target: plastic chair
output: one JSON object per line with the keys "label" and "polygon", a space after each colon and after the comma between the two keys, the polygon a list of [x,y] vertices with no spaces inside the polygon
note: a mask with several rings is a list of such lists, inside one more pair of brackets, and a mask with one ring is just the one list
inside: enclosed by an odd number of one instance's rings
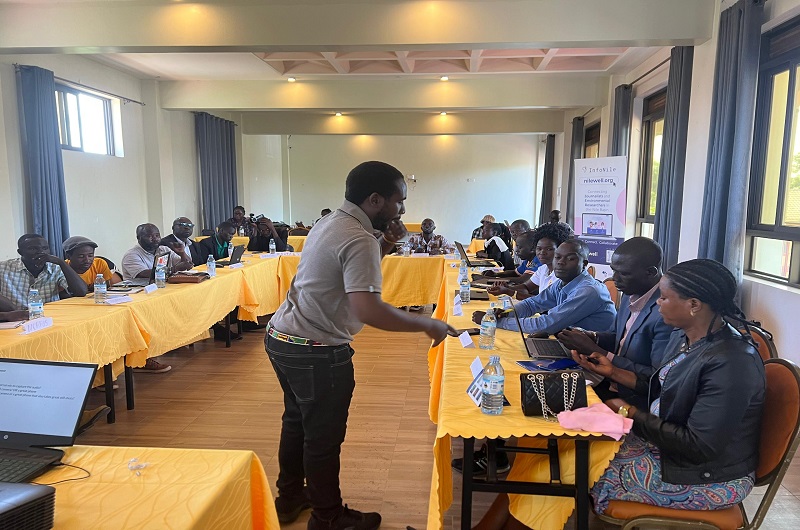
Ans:
{"label": "plastic chair", "polygon": [[619,309],[621,301],[622,294],[617,288],[612,278],[606,278],[603,282],[604,285],[608,290],[616,309]]}
{"label": "plastic chair", "polygon": [[724,509],[711,511],[696,511],[665,508],[627,501],[611,501],[605,513],[598,517],[603,521],[621,526],[623,530],[638,528],[680,529],[687,528],[707,530],[754,530],[760,527],[777,492],[800,442],[800,370],[793,362],[783,359],[768,359],[765,363],[766,389],[760,437],[759,462],[756,471],[755,486],[768,486],[752,520],[749,520],[742,504]]}

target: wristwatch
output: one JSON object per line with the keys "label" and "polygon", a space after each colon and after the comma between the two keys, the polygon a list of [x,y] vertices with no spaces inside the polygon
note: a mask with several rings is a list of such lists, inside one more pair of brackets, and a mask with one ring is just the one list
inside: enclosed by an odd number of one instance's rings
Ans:
{"label": "wristwatch", "polygon": [[630,407],[626,405],[622,405],[624,406],[620,406],[617,412],[618,414],[624,418],[627,418],[629,414],[629,409]]}

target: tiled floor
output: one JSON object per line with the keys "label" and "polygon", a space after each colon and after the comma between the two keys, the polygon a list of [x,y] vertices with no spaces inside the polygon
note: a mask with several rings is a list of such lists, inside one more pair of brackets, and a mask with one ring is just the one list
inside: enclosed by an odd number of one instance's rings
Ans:
{"label": "tiled floor", "polygon": [[[98,424],[77,440],[81,444],[249,449],[257,453],[264,465],[272,487],[278,471],[277,450],[282,409],[282,395],[271,366],[263,352],[263,332],[251,332],[227,350],[218,343],[207,341],[165,355],[160,360],[174,366],[172,371],[161,375],[136,374],[136,410],[125,411],[124,382],[121,377],[116,393],[118,412],[116,425]],[[367,328],[357,337],[355,364],[357,385],[350,413],[347,438],[343,448],[341,473],[343,497],[353,508],[380,511],[385,519],[382,528],[405,530],[408,525],[420,530],[426,527],[435,427],[427,418],[428,380],[426,353],[429,342],[423,334],[392,334]],[[772,530],[800,530],[800,463],[795,459],[761,528]],[[457,479],[454,485],[454,504],[445,515],[445,529],[460,528],[460,487]],[[477,494],[474,501],[473,524],[477,523],[493,499],[493,495]],[[753,512],[762,495],[758,491],[747,499],[749,513]],[[307,511],[298,522],[283,528],[294,530],[304,529]],[[103,403],[102,392],[92,392],[91,403],[94,407]],[[599,519],[591,518],[592,529],[607,528]],[[460,452],[459,442],[454,441],[454,451]],[[573,517],[566,528],[574,528]]]}

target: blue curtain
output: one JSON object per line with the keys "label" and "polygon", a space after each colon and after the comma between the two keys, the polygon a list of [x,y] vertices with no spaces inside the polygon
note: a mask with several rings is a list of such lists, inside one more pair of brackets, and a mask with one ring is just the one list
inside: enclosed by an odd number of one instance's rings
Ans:
{"label": "blue curtain", "polygon": [[546,139],[545,156],[543,178],[542,197],[538,225],[543,224],[549,221],[549,215],[553,208],[554,163],[555,157],[555,134],[548,134]]}
{"label": "blue curtain", "polygon": [[633,101],[631,84],[624,84],[616,87],[614,95],[614,110],[611,151],[610,156],[628,156],[632,121]]}
{"label": "blue curtain", "polygon": [[658,181],[658,192],[655,217],[654,239],[663,247],[663,267],[668,268],[677,263],[679,246],[684,184],[686,150],[694,47],[674,47],[671,52],[670,67],[667,92],[660,166]]}
{"label": "blue curtain", "polygon": [[221,222],[229,218],[238,202],[236,164],[235,137],[235,126],[234,122],[213,116],[204,112],[197,112],[195,116],[195,127],[201,186],[203,229],[213,229]]}
{"label": "blue curtain", "polygon": [[575,184],[575,165],[574,160],[584,158],[585,139],[584,126],[584,117],[575,117],[572,122],[572,132],[570,154],[569,177],[567,189],[567,209],[564,221],[572,226],[575,226],[574,211],[575,211],[574,198],[575,194],[574,190]]}
{"label": "blue curtain", "polygon": [[743,269],[748,192],[757,85],[764,0],[739,0],[737,4],[721,13],[713,94],[702,223],[703,233],[699,245],[699,256],[720,261],[741,281]]}
{"label": "blue curtain", "polygon": [[69,226],[62,157],[55,94],[54,72],[33,66],[17,65],[17,82],[19,115],[24,169],[31,215],[33,232],[41,234],[49,241],[51,250],[55,256],[63,256],[62,244],[69,236]]}

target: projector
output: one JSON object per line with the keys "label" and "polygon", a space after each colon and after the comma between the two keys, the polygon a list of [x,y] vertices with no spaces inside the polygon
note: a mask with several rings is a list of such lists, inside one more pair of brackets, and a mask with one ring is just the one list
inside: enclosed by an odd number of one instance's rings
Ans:
{"label": "projector", "polygon": [[50,530],[54,525],[55,495],[55,487],[33,484],[0,482],[0,530]]}

